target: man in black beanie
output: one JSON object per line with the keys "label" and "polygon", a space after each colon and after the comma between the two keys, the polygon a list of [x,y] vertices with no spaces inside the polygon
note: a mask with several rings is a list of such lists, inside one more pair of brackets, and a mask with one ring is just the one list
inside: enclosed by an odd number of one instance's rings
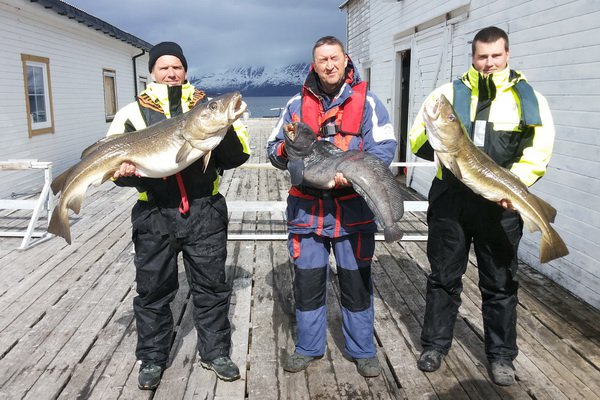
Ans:
{"label": "man in black beanie", "polygon": [[158,58],[167,55],[174,56],[179,59],[183,67],[185,72],[187,72],[188,67],[186,58],[184,57],[183,52],[181,48],[177,43],[173,42],[165,41],[167,42],[162,42],[156,45],[150,50],[149,55],[149,65],[148,63],[149,71],[152,73],[153,68]]}
{"label": "man in black beanie", "polygon": [[[230,381],[240,378],[240,372],[229,356],[231,344],[231,329],[228,317],[232,288],[225,271],[228,213],[225,198],[218,192],[219,172],[242,165],[249,157],[248,134],[244,125],[236,121],[218,146],[213,151],[205,170],[203,157],[177,174],[162,178],[144,178],[136,176],[136,166],[126,161],[112,177],[117,185],[137,187],[139,198],[132,211],[132,235],[135,248],[136,286],[137,294],[133,305],[137,331],[136,357],[141,363],[138,380],[139,389],[155,389],[159,384],[169,356],[174,326],[170,305],[178,289],[178,254],[182,251],[186,275],[192,295],[194,308],[193,317],[197,333],[197,345],[201,366],[213,370],[220,379]],[[198,103],[207,101],[204,92],[195,88],[186,80],[187,62],[180,46],[173,42],[162,42],[153,47],[149,54],[149,70],[153,80],[134,102],[126,106],[116,114],[107,136],[135,131],[187,112]]]}

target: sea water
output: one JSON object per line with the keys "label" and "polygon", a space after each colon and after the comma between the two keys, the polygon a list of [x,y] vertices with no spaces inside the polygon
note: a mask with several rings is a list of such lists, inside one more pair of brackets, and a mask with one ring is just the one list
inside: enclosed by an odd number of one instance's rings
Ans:
{"label": "sea water", "polygon": [[263,97],[242,97],[248,106],[249,116],[251,118],[260,118],[269,117],[276,118],[280,116],[282,110],[286,105],[288,101],[292,96],[267,96]]}

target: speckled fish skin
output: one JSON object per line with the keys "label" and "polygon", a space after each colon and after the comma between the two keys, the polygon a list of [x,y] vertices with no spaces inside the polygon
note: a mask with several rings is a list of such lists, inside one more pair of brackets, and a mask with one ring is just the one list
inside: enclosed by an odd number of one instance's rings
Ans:
{"label": "speckled fish skin", "polygon": [[207,154],[219,144],[225,135],[230,125],[242,115],[246,108],[240,93],[232,92],[197,105],[188,112],[177,117],[165,120],[142,130],[108,137],[101,140],[84,150],[80,161],[54,179],[51,185],[54,194],[60,193],[60,199],[52,214],[47,232],[63,237],[70,245],[71,239],[67,208],[79,214],[86,190],[92,184],[98,185],[111,178],[123,162],[127,161],[136,165],[137,174],[144,177],[159,178],[170,176],[180,171]]}
{"label": "speckled fish skin", "polygon": [[452,105],[445,96],[441,95],[438,99],[430,101],[424,105],[423,114],[428,140],[435,152],[437,160],[455,175],[459,180],[476,193],[493,202],[497,202],[503,199],[509,199],[516,210],[520,213],[525,225],[530,232],[541,231],[540,254],[540,262],[544,263],[568,254],[568,250],[562,239],[550,224],[555,219],[556,211],[552,206],[540,198],[529,192],[527,186],[513,173],[497,164],[486,154],[474,145],[467,135],[466,131],[455,112]]}

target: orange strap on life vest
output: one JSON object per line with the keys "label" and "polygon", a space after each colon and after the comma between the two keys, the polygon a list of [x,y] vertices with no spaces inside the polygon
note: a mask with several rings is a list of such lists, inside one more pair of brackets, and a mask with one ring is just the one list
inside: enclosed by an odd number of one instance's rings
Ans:
{"label": "orange strap on life vest", "polygon": [[307,88],[303,88],[302,93],[301,118],[314,132],[319,133],[321,129],[331,118],[335,117],[336,136],[333,141],[339,148],[346,149],[351,138],[344,138],[344,136],[359,136],[361,132],[362,121],[366,100],[367,86],[367,82],[361,82],[352,87],[352,94],[344,103],[329,110],[325,111],[319,99],[311,92]]}

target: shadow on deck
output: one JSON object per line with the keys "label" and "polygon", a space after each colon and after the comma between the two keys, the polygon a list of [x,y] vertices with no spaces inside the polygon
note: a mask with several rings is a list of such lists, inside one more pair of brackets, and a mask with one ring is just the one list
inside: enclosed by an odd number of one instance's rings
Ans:
{"label": "shadow on deck", "polygon": [[[242,379],[226,384],[197,364],[191,302],[184,272],[180,269],[180,289],[172,307],[176,325],[170,364],[157,391],[137,390],[137,366],[134,354],[136,338],[132,307],[135,288],[129,212],[135,200],[135,191],[106,184],[89,190],[81,214],[71,218],[73,242],[70,246],[57,237],[24,251],[16,250],[21,239],[0,237],[0,399],[195,399],[436,399],[598,399],[600,391],[600,314],[525,265],[521,265],[518,328],[520,353],[516,361],[518,383],[505,389],[490,382],[482,341],[483,333],[476,266],[473,259],[464,278],[463,301],[455,329],[455,341],[439,372],[424,374],[416,368],[416,358],[420,352],[419,335],[425,307],[424,293],[429,266],[423,242],[378,243],[373,266],[376,342],[384,372],[379,378],[363,379],[344,355],[335,267],[330,273],[328,311],[329,315],[328,350],[324,358],[297,375],[284,372],[280,364],[293,349],[295,329],[292,272],[285,241],[229,241],[228,246],[228,275],[234,287],[230,315],[234,330],[232,357],[242,369]],[[282,201],[288,189],[287,176],[281,171],[236,169],[225,174],[221,189],[229,200],[259,200]],[[285,233],[282,212],[235,212],[231,213],[230,233]],[[251,163],[264,163],[264,143],[274,121],[251,119],[249,125],[254,153]],[[426,234],[424,213],[406,213],[406,234]],[[26,225],[29,218],[25,212],[0,213],[2,229]],[[417,198],[407,189],[407,198]]]}

